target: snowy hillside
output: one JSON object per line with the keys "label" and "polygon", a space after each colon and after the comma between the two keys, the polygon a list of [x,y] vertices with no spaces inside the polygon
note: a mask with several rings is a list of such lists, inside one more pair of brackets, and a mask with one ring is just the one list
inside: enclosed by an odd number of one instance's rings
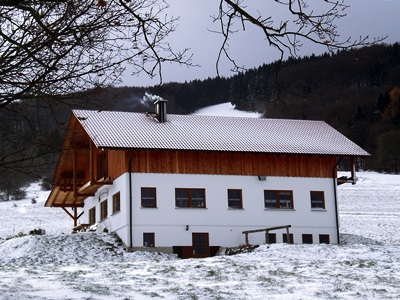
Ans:
{"label": "snowy hillside", "polygon": [[[400,175],[379,174],[372,172],[359,172],[357,185],[346,184],[338,187],[338,196],[340,215],[340,229],[343,245],[292,245],[284,244],[262,245],[255,252],[233,256],[220,256],[211,258],[180,260],[173,256],[147,252],[126,253],[111,235],[90,233],[71,234],[72,219],[59,208],[44,208],[47,192],[40,191],[38,185],[30,185],[27,200],[0,202],[0,299],[212,299],[400,299],[400,235],[398,228],[400,217]],[[32,229],[44,229],[47,234],[40,236],[27,235]],[[34,205],[32,199],[38,201]]]}
{"label": "snowy hillside", "polygon": [[[26,200],[14,201],[0,202],[0,211],[1,215],[0,228],[0,239],[9,236],[14,236],[21,232],[26,234],[33,229],[43,228],[49,233],[69,233],[71,230],[72,219],[60,208],[45,208],[44,203],[49,193],[42,191],[39,184],[31,184],[27,189],[27,195]],[[32,200],[36,200],[36,204],[32,204]]]}
{"label": "snowy hillside", "polygon": [[252,112],[248,112],[236,110],[232,104],[228,102],[229,103],[224,103],[208,107],[203,108],[198,110],[193,113],[195,115],[221,116],[238,117],[246,117],[259,118],[263,115],[260,113]]}

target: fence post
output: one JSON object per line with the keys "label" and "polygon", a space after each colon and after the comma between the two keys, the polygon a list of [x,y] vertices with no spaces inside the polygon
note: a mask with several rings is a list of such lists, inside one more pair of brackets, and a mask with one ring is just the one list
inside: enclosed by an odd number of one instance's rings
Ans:
{"label": "fence post", "polygon": [[286,227],[287,235],[287,243],[290,244],[291,242],[290,238],[289,227]]}

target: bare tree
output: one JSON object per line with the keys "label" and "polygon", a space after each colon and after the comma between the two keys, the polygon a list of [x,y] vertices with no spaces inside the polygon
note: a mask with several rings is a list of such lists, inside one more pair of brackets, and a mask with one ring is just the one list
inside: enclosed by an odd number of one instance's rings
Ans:
{"label": "bare tree", "polygon": [[[310,1],[304,0],[264,0],[264,11],[266,7],[270,8],[271,15],[264,15],[257,10],[249,8],[248,6],[254,7],[250,1],[240,0],[221,0],[219,6],[219,14],[213,17],[214,21],[220,23],[220,32],[223,35],[221,47],[217,59],[216,68],[218,73],[218,67],[220,59],[224,56],[233,64],[233,71],[239,71],[243,68],[237,64],[236,59],[230,55],[229,46],[229,41],[232,35],[241,30],[246,30],[250,27],[255,27],[255,30],[260,30],[268,44],[276,48],[280,53],[281,61],[285,55],[297,57],[299,50],[305,42],[317,44],[327,47],[328,50],[343,49],[347,49],[359,46],[364,46],[382,41],[384,38],[377,38],[370,41],[368,36],[355,39],[349,38],[341,39],[338,30],[337,21],[346,16],[345,11],[349,7],[344,0],[327,0],[310,3]],[[286,13],[284,17],[280,19],[271,13],[277,9],[283,9]]]}
{"label": "bare tree", "polygon": [[171,48],[166,39],[170,33],[175,31],[177,18],[169,17],[167,13],[168,4],[162,0],[4,0],[0,1],[0,185],[17,187],[26,175],[38,177],[44,174],[43,170],[53,164],[59,145],[54,141],[61,131],[51,133],[51,124],[45,121],[52,116],[43,116],[43,111],[49,112],[68,95],[95,87],[116,83],[127,64],[133,67],[136,73],[144,72],[151,77],[162,74],[162,62],[173,62],[190,65],[190,56],[186,56],[187,49],[176,52]]}
{"label": "bare tree", "polygon": [[161,0],[144,0],[138,1],[122,0],[0,0],[0,108],[14,101],[68,93],[100,85],[113,83],[118,80],[123,70],[123,64],[129,64],[134,67],[135,72],[145,72],[150,76],[161,75],[162,63],[167,61],[190,65],[190,57],[186,57],[187,48],[175,53],[165,39],[175,29],[177,19],[166,14],[168,4]]}
{"label": "bare tree", "polygon": [[[47,124],[35,114],[39,101],[50,103],[62,102],[65,96],[99,86],[109,85],[118,81],[126,65],[130,66],[135,74],[144,73],[150,77],[159,76],[162,83],[162,63],[169,62],[192,66],[191,56],[187,48],[176,52],[168,42],[169,35],[175,31],[178,19],[168,15],[168,1],[158,0],[0,0],[0,172],[6,182],[10,177],[5,170],[28,173],[32,170],[38,171],[48,163],[48,153],[53,153],[56,149],[43,145],[46,141],[38,134],[46,129]],[[245,5],[252,1],[238,0],[220,0],[219,13],[213,20],[220,23],[220,33],[222,37],[220,52],[216,54],[217,72],[220,58],[224,55],[232,62],[235,70],[241,69],[229,52],[229,39],[236,31],[254,27],[262,32],[268,44],[277,48],[281,53],[281,59],[286,54],[295,56],[304,41],[320,44],[332,49],[344,49],[368,44],[366,37],[353,41],[349,39],[341,41],[337,32],[336,21],[344,16],[344,12],[347,7],[343,0],[323,0],[324,7],[313,11],[313,5],[304,0],[264,0],[264,7],[277,5],[285,9],[287,17],[280,20],[272,15],[265,15]]]}
{"label": "bare tree", "polygon": [[[145,72],[149,77],[159,76],[162,82],[162,64],[167,61],[191,66],[192,62],[187,48],[177,52],[166,42],[168,37],[176,28],[177,18],[168,16],[168,1],[156,0],[0,0],[0,108],[16,100],[29,99],[52,95],[60,95],[112,83],[118,81],[126,65],[133,67],[134,73]],[[219,60],[224,54],[232,63],[236,71],[241,69],[229,52],[229,38],[238,30],[252,26],[262,31],[267,42],[281,51],[281,59],[285,53],[296,55],[304,40],[334,48],[347,48],[367,44],[366,37],[353,41],[349,39],[341,41],[337,32],[336,21],[345,16],[344,12],[347,7],[343,0],[324,0],[322,8],[320,2],[316,11],[306,0],[264,0],[264,7],[282,6],[287,13],[287,17],[280,20],[272,15],[265,15],[245,5],[252,1],[238,0],[221,0],[219,6],[219,14],[213,19],[220,22],[220,32],[223,36],[221,49],[217,57],[217,74]]]}

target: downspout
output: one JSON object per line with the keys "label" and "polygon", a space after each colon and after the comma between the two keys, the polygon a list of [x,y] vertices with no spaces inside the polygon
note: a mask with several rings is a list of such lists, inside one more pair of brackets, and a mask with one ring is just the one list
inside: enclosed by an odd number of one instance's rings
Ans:
{"label": "downspout", "polygon": [[90,139],[89,144],[89,153],[90,151],[89,158],[89,164],[90,168],[89,172],[90,178],[90,183],[92,184],[94,183],[94,179],[93,164],[93,153],[92,142]]}
{"label": "downspout", "polygon": [[74,227],[78,226],[77,225],[77,206],[76,204],[78,195],[77,186],[77,163],[77,157],[76,159],[77,153],[76,147],[77,146],[73,145],[73,187],[74,199],[74,203],[75,207],[72,208],[74,212],[73,218],[74,222]]}
{"label": "downspout", "polygon": [[132,249],[133,247],[133,214],[132,210],[133,206],[132,200],[133,202],[132,189],[132,179],[131,170],[132,172],[131,164],[134,157],[134,150],[132,150],[132,154],[129,160],[128,168],[129,176],[129,248]]}
{"label": "downspout", "polygon": [[334,195],[335,211],[336,222],[337,240],[337,244],[340,244],[339,227],[339,217],[338,212],[337,193],[337,185],[336,178],[337,174],[336,170],[339,163],[341,162],[342,158],[341,156],[338,161],[334,166],[332,170],[333,178]]}

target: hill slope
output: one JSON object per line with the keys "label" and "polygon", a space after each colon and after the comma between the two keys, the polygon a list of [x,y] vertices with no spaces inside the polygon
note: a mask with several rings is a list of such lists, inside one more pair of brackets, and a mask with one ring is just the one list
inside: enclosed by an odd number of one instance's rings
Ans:
{"label": "hill slope", "polygon": [[[47,195],[32,186],[27,200],[19,201],[0,202],[0,214],[9,218],[0,218],[0,295],[0,299],[184,299],[291,299],[398,299],[400,295],[400,237],[397,228],[400,212],[400,175],[392,175],[369,172],[359,172],[357,185],[339,185],[339,196],[341,235],[348,245],[299,245],[277,244],[262,246],[252,253],[203,259],[180,260],[172,256],[145,252],[125,253],[110,235],[91,233],[69,234],[72,222],[62,210],[42,207]],[[27,236],[4,239],[13,235],[12,228],[17,228],[26,233],[33,229],[32,225],[41,227],[47,231],[44,236]],[[37,204],[32,204],[31,197],[36,197]]]}

